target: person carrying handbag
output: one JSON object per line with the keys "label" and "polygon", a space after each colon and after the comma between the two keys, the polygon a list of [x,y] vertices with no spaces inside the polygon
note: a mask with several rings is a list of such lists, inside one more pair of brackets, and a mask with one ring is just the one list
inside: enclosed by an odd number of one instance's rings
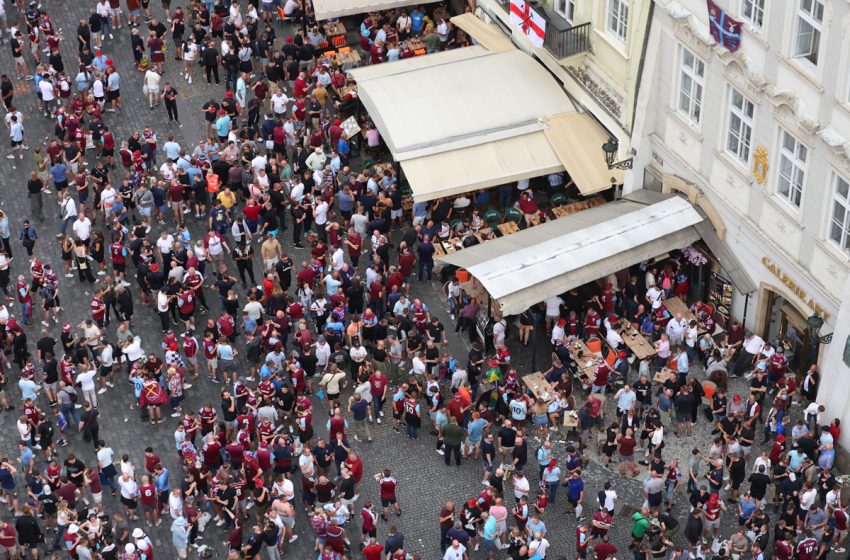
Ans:
{"label": "person carrying handbag", "polygon": [[92,272],[88,250],[82,240],[79,239],[75,241],[74,250],[74,256],[77,264],[79,277],[80,281],[88,280],[89,283],[94,283],[95,279]]}
{"label": "person carrying handbag", "polygon": [[26,250],[28,256],[32,256],[34,247],[38,237],[38,233],[34,227],[31,224],[29,220],[25,220],[19,232],[19,240]]}

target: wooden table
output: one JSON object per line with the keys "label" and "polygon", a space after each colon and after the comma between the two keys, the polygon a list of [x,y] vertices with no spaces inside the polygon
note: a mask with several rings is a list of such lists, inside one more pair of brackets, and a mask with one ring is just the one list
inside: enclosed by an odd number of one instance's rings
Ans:
{"label": "wooden table", "polygon": [[395,175],[395,171],[391,163],[375,163],[372,167],[374,177],[382,176],[385,171],[390,173],[391,175]]}
{"label": "wooden table", "polygon": [[564,427],[568,429],[573,429],[577,428],[579,423],[578,412],[569,410],[564,412]]}
{"label": "wooden table", "polygon": [[694,315],[690,311],[687,305],[678,297],[674,296],[663,300],[663,303],[667,310],[674,316],[678,313],[689,322],[696,319]]}
{"label": "wooden table", "polygon": [[554,392],[550,384],[540,371],[523,376],[522,380],[536,398],[540,398],[547,401],[553,398]]}
{"label": "wooden table", "polygon": [[529,222],[534,226],[540,225],[541,221],[541,218],[539,213],[535,213],[529,217]]}
{"label": "wooden table", "polygon": [[432,243],[432,244],[435,250],[435,255],[438,256],[442,256],[446,254],[446,253],[443,246],[441,242]]}
{"label": "wooden table", "polygon": [[498,225],[497,227],[504,237],[511,234],[516,233],[520,231],[518,226],[514,221],[509,221]]}
{"label": "wooden table", "polygon": [[344,35],[346,34],[346,30],[344,24],[340,21],[335,21],[333,22],[325,22],[324,27],[325,35],[330,38],[335,36]]}
{"label": "wooden table", "polygon": [[598,196],[593,198],[577,202],[550,208],[552,212],[557,218],[565,217],[573,214],[605,203],[604,197]]}
{"label": "wooden table", "polygon": [[426,48],[424,41],[419,38],[408,38],[405,42],[408,47],[411,51],[415,51]]}
{"label": "wooden table", "polygon": [[354,98],[358,96],[357,85],[345,85],[340,87],[334,87],[334,90],[341,101],[344,98],[346,94],[351,93]]}
{"label": "wooden table", "polygon": [[678,373],[671,369],[667,367],[663,367],[662,369],[657,372],[653,378],[653,382],[664,384],[663,383],[670,379],[670,373],[676,373],[678,376]]}
{"label": "wooden table", "polygon": [[344,67],[347,65],[352,66],[358,65],[362,59],[358,49],[352,49],[342,53],[338,52],[332,55],[332,60],[337,66]]}
{"label": "wooden table", "polygon": [[656,354],[656,350],[652,344],[642,335],[637,331],[634,335],[632,330],[630,329],[621,333],[621,337],[626,345],[635,355],[639,360],[643,360]]}
{"label": "wooden table", "polygon": [[[596,376],[597,362],[598,354],[591,352],[582,340],[570,344],[570,352],[572,357],[576,364],[577,370],[577,375],[587,377],[590,383],[594,381]],[[586,365],[589,361],[591,365]]]}

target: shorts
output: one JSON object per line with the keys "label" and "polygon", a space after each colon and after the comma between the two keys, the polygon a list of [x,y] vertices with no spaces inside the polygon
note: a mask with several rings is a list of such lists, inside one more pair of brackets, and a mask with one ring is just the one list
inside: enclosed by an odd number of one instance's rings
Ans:
{"label": "shorts", "polygon": [[107,90],[106,95],[106,99],[110,101],[117,100],[120,96],[120,90]]}
{"label": "shorts", "polygon": [[57,382],[49,383],[43,383],[43,387],[44,389],[54,391],[58,390],[58,380]]}
{"label": "shorts", "polygon": [[105,377],[109,376],[112,372],[112,370],[113,366],[103,366],[103,364],[100,368],[100,375],[101,377]]}
{"label": "shorts", "polygon": [[146,512],[150,512],[154,511],[157,507],[157,503],[148,504],[143,502],[141,506],[142,511]]}
{"label": "shorts", "polygon": [[92,493],[92,496],[96,504],[101,504],[103,500],[103,492],[101,491],[102,492]]}
{"label": "shorts", "polygon": [[215,369],[218,367],[218,362],[217,358],[208,358],[207,360],[207,364],[208,368]]}
{"label": "shorts", "polygon": [[577,554],[579,558],[583,560],[587,558],[587,549],[577,549]]}
{"label": "shorts", "polygon": [[376,529],[366,529],[364,526],[361,531],[363,536],[375,537],[376,539],[377,533]]}
{"label": "shorts", "polygon": [[684,413],[677,412],[676,417],[678,422],[690,422],[691,418],[691,416],[690,412]]}
{"label": "shorts", "polygon": [[494,540],[491,540],[484,538],[482,540],[482,548],[484,552],[488,553],[488,555],[492,552],[494,545]]}
{"label": "shorts", "polygon": [[14,57],[14,60],[16,64],[26,65],[24,58],[22,56],[20,57]]}
{"label": "shorts", "polygon": [[501,448],[501,452],[507,455],[511,455],[514,449],[514,447],[512,446],[510,447],[503,447]]}
{"label": "shorts", "polygon": [[11,140],[11,147],[13,148],[24,145],[23,144],[23,141],[19,141]]}
{"label": "shorts", "polygon": [[151,210],[153,209],[149,208],[139,207],[138,209],[140,214],[145,217],[150,217],[151,215]]}
{"label": "shorts", "polygon": [[184,548],[178,548],[176,549],[178,558],[183,559],[187,558],[187,548],[183,547]]}
{"label": "shorts", "polygon": [[500,535],[506,533],[506,520],[497,520],[497,534]]}
{"label": "shorts", "polygon": [[403,215],[403,209],[394,209],[392,210],[391,211],[391,218],[394,219],[400,219]]}
{"label": "shorts", "polygon": [[138,504],[136,499],[131,498],[127,498],[121,495],[120,501],[127,509],[131,510],[135,510]]}
{"label": "shorts", "polygon": [[466,438],[465,442],[464,442],[467,447],[470,447],[476,449],[478,448],[480,444],[480,440],[474,442],[468,438]]}
{"label": "shorts", "polygon": [[180,312],[179,315],[181,319],[185,322],[185,321],[189,321],[194,317],[194,313],[186,313]]}
{"label": "shorts", "polygon": [[292,529],[293,529],[295,525],[295,521],[293,517],[283,517],[279,516],[278,518],[280,519],[282,524],[285,528]]}
{"label": "shorts", "polygon": [[619,457],[619,462],[622,463],[633,463],[634,461],[634,455],[625,456],[620,454]]}
{"label": "shorts", "polygon": [[704,522],[704,526],[705,530],[711,529],[715,529],[719,528],[719,526],[720,520],[718,515],[718,518],[714,520],[705,519]]}
{"label": "shorts", "polygon": [[395,498],[381,498],[381,503],[382,507],[388,507],[397,503],[397,499]]}

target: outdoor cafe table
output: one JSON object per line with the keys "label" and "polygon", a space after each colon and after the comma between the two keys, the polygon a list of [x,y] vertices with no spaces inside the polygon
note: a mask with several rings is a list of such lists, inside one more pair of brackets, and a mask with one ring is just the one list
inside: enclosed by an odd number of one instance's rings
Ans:
{"label": "outdoor cafe table", "polygon": [[656,350],[653,345],[643,335],[638,332],[629,329],[621,334],[623,340],[626,345],[634,354],[639,360],[644,360],[656,354]]}
{"label": "outdoor cafe table", "polygon": [[346,35],[346,30],[344,24],[338,20],[334,22],[327,22],[324,24],[324,28],[326,36],[331,37],[342,35]]}
{"label": "outdoor cafe table", "polygon": [[331,56],[336,66],[344,67],[347,65],[355,66],[361,62],[361,56],[358,50],[352,49],[345,52],[338,52]]}
{"label": "outdoor cafe table", "polygon": [[549,382],[548,382],[540,371],[523,376],[522,380],[536,398],[540,398],[546,401],[551,399],[555,394]]}
{"label": "outdoor cafe table", "polygon": [[[573,359],[575,361],[579,377],[587,377],[589,383],[595,381],[597,365],[597,355],[591,351],[582,341],[577,341],[570,344],[570,352]],[[589,361],[591,365],[587,365]]]}
{"label": "outdoor cafe table", "polygon": [[683,318],[689,322],[696,319],[687,306],[678,296],[674,296],[663,300],[663,303],[667,310],[673,315],[680,314]]}
{"label": "outdoor cafe table", "polygon": [[504,237],[505,236],[518,232],[519,228],[516,223],[512,221],[509,221],[498,225],[497,227]]}
{"label": "outdoor cafe table", "polygon": [[667,367],[663,367],[662,369],[657,372],[653,378],[653,382],[660,383],[662,384],[667,381],[670,377],[670,373],[678,373],[673,370]]}

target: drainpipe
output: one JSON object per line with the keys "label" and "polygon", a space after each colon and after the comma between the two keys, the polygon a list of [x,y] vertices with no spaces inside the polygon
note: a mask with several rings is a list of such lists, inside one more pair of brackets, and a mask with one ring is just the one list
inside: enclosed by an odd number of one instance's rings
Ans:
{"label": "drainpipe", "polygon": [[649,12],[647,18],[647,29],[645,33],[641,53],[637,75],[637,84],[633,98],[632,117],[629,130],[633,132],[636,115],[636,108],[638,96],[640,89],[641,82],[640,78],[644,67],[648,43],[650,35],[653,14],[656,2],[652,1],[649,4]]}
{"label": "drainpipe", "polygon": [[749,292],[745,296],[745,302],[742,321],[742,327],[745,331],[746,329],[746,323],[748,307],[750,296]]}

